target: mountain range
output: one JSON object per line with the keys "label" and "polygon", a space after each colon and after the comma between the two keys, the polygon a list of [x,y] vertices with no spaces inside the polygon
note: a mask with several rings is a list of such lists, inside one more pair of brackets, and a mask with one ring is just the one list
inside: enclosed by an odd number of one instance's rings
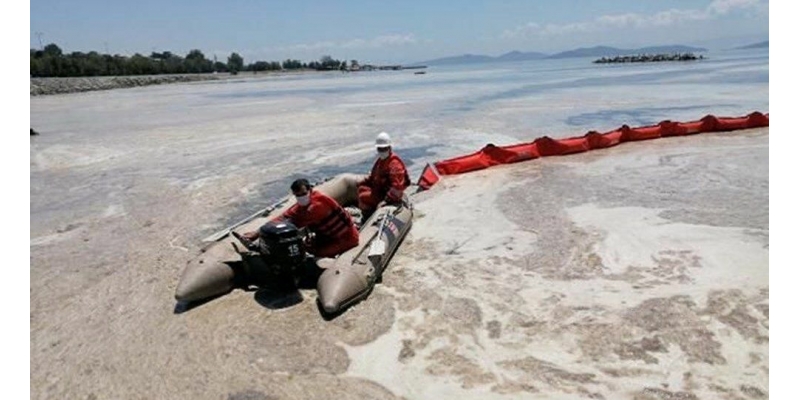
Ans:
{"label": "mountain range", "polygon": [[657,46],[645,47],[634,49],[623,49],[606,46],[598,46],[587,48],[580,48],[549,55],[544,53],[536,52],[526,52],[514,51],[495,57],[483,55],[468,54],[441,58],[420,62],[412,65],[428,65],[432,66],[443,65],[470,64],[493,62],[502,62],[519,61],[543,59],[557,59],[581,57],[603,57],[627,55],[644,54],[679,53],[694,52],[703,52],[708,50],[704,48],[679,45],[669,45],[667,46]]}
{"label": "mountain range", "polygon": [[744,46],[738,47],[735,49],[750,49],[765,48],[769,48],[769,41],[764,41],[762,42],[756,43]]}

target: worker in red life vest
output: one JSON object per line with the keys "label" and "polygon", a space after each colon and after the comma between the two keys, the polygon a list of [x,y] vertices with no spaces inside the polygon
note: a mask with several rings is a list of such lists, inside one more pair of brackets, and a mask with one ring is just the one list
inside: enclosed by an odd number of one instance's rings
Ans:
{"label": "worker in red life vest", "polygon": [[405,164],[398,155],[392,152],[392,143],[389,134],[382,131],[376,138],[376,148],[379,157],[375,162],[370,174],[366,179],[359,183],[358,192],[359,207],[364,214],[365,219],[372,214],[381,202],[392,204],[401,203],[404,191],[411,183]]}
{"label": "worker in red life vest", "polygon": [[[298,202],[272,221],[287,220],[291,222],[298,228],[307,227],[310,232],[314,233],[314,238],[307,242],[307,252],[317,257],[334,257],[358,245],[359,241],[358,231],[349,213],[345,211],[337,201],[321,192],[314,190],[306,179],[298,179],[292,183],[291,189]],[[252,241],[256,240],[260,236],[258,231],[245,233],[243,236]]]}

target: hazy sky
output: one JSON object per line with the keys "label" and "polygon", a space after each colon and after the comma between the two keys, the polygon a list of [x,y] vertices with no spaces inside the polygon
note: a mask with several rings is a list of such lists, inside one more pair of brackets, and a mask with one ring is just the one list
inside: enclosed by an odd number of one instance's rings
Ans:
{"label": "hazy sky", "polygon": [[148,55],[153,51],[171,51],[182,55],[197,47],[211,59],[215,54],[222,61],[233,51],[239,52],[247,62],[293,58],[312,60],[326,54],[342,59],[357,59],[363,62],[410,62],[466,53],[498,55],[512,50],[554,52],[603,44],[620,47],[635,47],[664,44],[686,44],[717,48],[736,46],[769,39],[769,3],[764,0],[690,0],[654,1],[631,0],[491,1],[466,0],[384,1],[372,0],[318,1],[160,0],[112,1],[88,0],[32,0],[30,4],[30,46],[37,49],[42,44],[57,43],[65,52],[93,50],[130,55],[136,52]]}

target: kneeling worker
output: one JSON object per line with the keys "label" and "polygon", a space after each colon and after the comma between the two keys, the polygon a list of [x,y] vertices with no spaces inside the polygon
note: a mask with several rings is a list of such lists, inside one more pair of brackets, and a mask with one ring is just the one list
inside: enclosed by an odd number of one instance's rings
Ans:
{"label": "kneeling worker", "polygon": [[[272,221],[288,220],[298,228],[307,227],[310,232],[314,233],[313,239],[307,242],[307,252],[317,257],[334,257],[358,245],[359,239],[358,231],[350,215],[341,207],[337,201],[321,192],[314,190],[306,179],[298,179],[292,183],[291,189],[298,202]],[[250,240],[255,240],[260,236],[259,231],[245,233],[243,236]]]}

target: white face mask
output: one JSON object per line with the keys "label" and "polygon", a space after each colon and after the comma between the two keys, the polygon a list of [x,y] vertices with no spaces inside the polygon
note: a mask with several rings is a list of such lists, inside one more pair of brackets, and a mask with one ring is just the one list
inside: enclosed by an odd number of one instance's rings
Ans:
{"label": "white face mask", "polygon": [[389,157],[389,150],[384,150],[386,151],[378,151],[378,154],[381,159],[385,159]]}
{"label": "white face mask", "polygon": [[310,194],[305,194],[307,195],[300,196],[296,196],[297,203],[302,206],[308,206],[310,203]]}

